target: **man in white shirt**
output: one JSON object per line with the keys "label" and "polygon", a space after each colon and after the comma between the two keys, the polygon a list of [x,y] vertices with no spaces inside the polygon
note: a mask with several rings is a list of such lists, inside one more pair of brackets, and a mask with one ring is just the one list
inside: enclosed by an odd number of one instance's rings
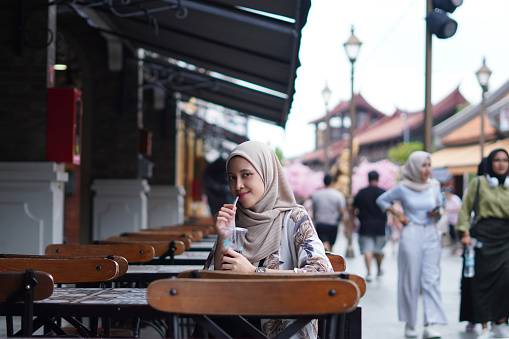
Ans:
{"label": "man in white shirt", "polygon": [[341,219],[346,226],[346,203],[344,195],[341,192],[334,188],[335,183],[334,178],[331,174],[326,174],[324,177],[324,181],[325,187],[316,191],[311,198],[312,202],[314,224],[320,239],[323,243],[326,250],[331,251],[336,239]]}

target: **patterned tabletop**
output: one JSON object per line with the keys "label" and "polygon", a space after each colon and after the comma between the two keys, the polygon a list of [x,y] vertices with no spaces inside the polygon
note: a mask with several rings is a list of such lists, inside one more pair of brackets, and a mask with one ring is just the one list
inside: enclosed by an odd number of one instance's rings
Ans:
{"label": "patterned tabletop", "polygon": [[199,241],[197,242],[192,242],[191,245],[190,250],[204,250],[211,251],[209,250],[213,248],[214,242],[204,241],[205,242]]}
{"label": "patterned tabletop", "polygon": [[136,274],[167,274],[168,277],[175,276],[184,271],[191,270],[199,270],[203,269],[203,265],[130,265],[125,275]]}
{"label": "patterned tabletop", "polygon": [[53,293],[49,298],[39,301],[35,301],[34,304],[87,304],[102,305],[106,304],[125,305],[148,305],[146,298],[146,294],[147,290],[142,288],[59,288],[55,288]]}
{"label": "patterned tabletop", "polygon": [[199,251],[195,251],[189,252],[190,251],[186,251],[181,254],[175,256],[175,260],[184,260],[182,259],[191,260],[201,260],[205,261],[207,258],[209,254],[208,252]]}

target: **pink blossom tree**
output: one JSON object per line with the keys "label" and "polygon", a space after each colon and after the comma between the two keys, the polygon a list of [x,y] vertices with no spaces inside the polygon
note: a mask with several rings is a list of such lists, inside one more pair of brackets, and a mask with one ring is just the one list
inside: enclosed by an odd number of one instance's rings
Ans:
{"label": "pink blossom tree", "polygon": [[318,189],[324,187],[323,181],[324,173],[320,171],[314,171],[310,168],[297,160],[290,162],[283,162],[283,168],[284,172],[295,196],[301,203],[308,198]]}
{"label": "pink blossom tree", "polygon": [[379,174],[379,186],[384,189],[387,190],[391,188],[396,185],[397,181],[400,171],[400,166],[393,163],[386,159],[377,162],[371,163],[366,160],[362,160],[359,165],[354,168],[352,179],[352,191],[354,195],[361,189],[365,187],[369,184],[368,179],[368,173],[371,171],[377,171]]}

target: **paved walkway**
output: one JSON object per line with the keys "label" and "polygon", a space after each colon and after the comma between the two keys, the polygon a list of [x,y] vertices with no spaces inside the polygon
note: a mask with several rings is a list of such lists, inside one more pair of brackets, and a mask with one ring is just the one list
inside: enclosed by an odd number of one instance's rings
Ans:
{"label": "paved walkway", "polygon": [[[363,312],[362,322],[362,339],[404,339],[404,323],[398,321],[397,304],[397,244],[394,250],[391,243],[387,243],[384,249],[385,256],[382,266],[385,274],[379,279],[375,279],[367,285],[366,295],[360,300]],[[444,307],[449,323],[443,326],[436,326],[442,333],[444,339],[473,339],[477,336],[472,333],[465,333],[466,322],[459,323],[460,284],[462,259],[459,255],[450,255],[450,248],[444,248],[442,252],[441,263],[442,274],[441,279],[441,290]],[[367,271],[365,266],[364,259],[360,254],[356,235],[354,235],[353,242],[355,258],[346,258],[347,265],[347,271],[365,277]],[[341,233],[332,251],[346,257],[346,239]],[[422,300],[419,305],[417,330],[421,339],[422,337],[423,323],[422,306]],[[376,271],[376,265],[373,261],[372,273]],[[477,331],[480,331],[480,325],[478,325]]]}

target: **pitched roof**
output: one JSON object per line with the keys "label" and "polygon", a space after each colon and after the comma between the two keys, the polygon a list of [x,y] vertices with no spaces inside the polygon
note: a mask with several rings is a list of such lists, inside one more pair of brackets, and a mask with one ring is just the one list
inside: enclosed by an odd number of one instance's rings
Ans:
{"label": "pitched roof", "polygon": [[[480,116],[477,116],[471,120],[448,135],[442,139],[443,144],[447,146],[463,145],[475,143],[479,142],[480,138],[481,126],[481,120]],[[490,141],[496,139],[496,129],[490,125],[489,118],[484,114],[484,133],[485,141]]]}
{"label": "pitched roof", "polygon": [[[325,121],[327,117],[329,118],[340,115],[340,113],[344,113],[349,112],[350,106],[350,100],[342,101],[325,115],[309,123],[316,124]],[[360,93],[354,95],[354,102],[357,109],[362,108],[366,109],[367,111],[372,112],[379,116],[385,116],[385,114],[374,108],[366,101]]]}
{"label": "pitched roof", "polygon": [[[459,128],[477,116],[478,116],[481,109],[481,104],[476,105],[470,105],[451,117],[433,127],[432,132],[434,136],[435,144],[438,146],[442,146],[442,139],[446,137],[455,130]],[[496,112],[491,112],[489,108],[502,100],[509,95],[509,81],[508,81],[502,85],[502,86],[492,93],[487,96],[485,102],[488,114],[491,118],[491,114],[496,114]]]}
{"label": "pitched roof", "polygon": [[[402,136],[405,128],[405,121],[403,111],[397,109],[395,113],[391,116],[386,117],[378,121],[365,130],[360,133],[355,133],[358,142],[360,146],[394,139]],[[446,118],[446,115],[456,108],[457,105],[467,103],[466,99],[461,94],[458,87],[450,94],[440,102],[432,107],[432,112],[433,120],[440,121]],[[414,131],[423,127],[424,119],[424,110],[411,113],[406,113],[406,118],[409,130]]]}

